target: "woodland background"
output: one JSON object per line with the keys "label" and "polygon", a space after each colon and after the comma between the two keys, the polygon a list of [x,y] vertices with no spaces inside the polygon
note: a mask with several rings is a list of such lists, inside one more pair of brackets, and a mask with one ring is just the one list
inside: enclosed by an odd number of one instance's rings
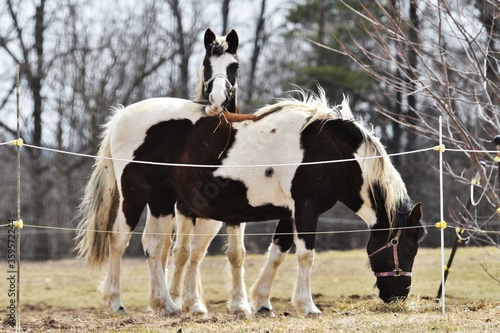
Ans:
{"label": "woodland background", "polygon": [[[203,53],[202,36],[207,27],[222,35],[235,28],[239,35],[240,77],[238,95],[240,106],[245,113],[274,102],[296,86],[314,91],[318,83],[324,88],[331,103],[338,103],[347,95],[354,113],[371,125],[391,154],[436,146],[438,142],[438,117],[443,116],[445,146],[467,152],[445,152],[445,219],[450,226],[466,226],[472,233],[473,243],[499,246],[499,236],[481,231],[499,230],[500,181],[493,158],[495,146],[490,140],[500,133],[500,3],[496,0],[381,0],[369,1],[307,0],[285,1],[220,0],[216,1],[186,0],[101,1],[89,0],[0,0],[0,143],[16,139],[16,64],[20,65],[21,138],[32,145],[95,155],[99,141],[100,127],[105,121],[110,106],[127,105],[146,98],[160,96],[193,98]],[[75,228],[78,204],[93,163],[92,159],[52,153],[36,149],[22,148],[22,217],[27,227],[23,229],[22,255],[26,260],[71,257],[75,231],[44,228]],[[424,203],[424,221],[432,227],[439,219],[438,154],[432,151],[392,157],[413,199]],[[0,217],[5,223],[16,216],[16,148],[11,146],[0,146]],[[366,229],[364,222],[340,205],[324,215],[321,231]],[[363,247],[368,235],[361,233],[322,234],[318,239],[319,249],[343,249]],[[250,237],[245,240],[250,252],[264,252],[272,237]],[[273,232],[274,223],[248,223],[247,233]],[[438,246],[440,233],[430,226],[424,246]],[[140,235],[133,237],[127,254],[142,255]],[[478,206],[468,204],[471,180],[478,180],[473,190]],[[446,229],[446,245],[454,241],[454,229]],[[210,252],[217,252],[225,237],[218,237]],[[1,237],[7,234],[6,228],[0,228]]]}

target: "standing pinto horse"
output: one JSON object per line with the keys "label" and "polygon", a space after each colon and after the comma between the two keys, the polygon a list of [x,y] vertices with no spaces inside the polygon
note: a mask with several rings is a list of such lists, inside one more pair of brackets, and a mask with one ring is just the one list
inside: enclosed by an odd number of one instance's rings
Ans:
{"label": "standing pinto horse", "polygon": [[[209,219],[200,219],[196,221],[177,219],[177,231],[176,244],[173,250],[174,256],[168,278],[170,295],[177,305],[193,315],[204,315],[208,312],[201,296],[201,285],[199,273],[200,264],[206,253],[208,246],[222,226],[222,222]],[[200,80],[197,89],[199,94],[212,91],[209,97],[211,104],[206,107],[205,111],[210,115],[221,115],[221,112],[240,113],[237,103],[237,68],[232,70],[228,67],[228,75],[223,75],[221,70],[216,74],[212,75],[213,70],[220,67],[211,60],[213,56],[223,56],[226,52],[235,56],[239,38],[234,30],[225,37],[219,37],[207,30],[204,40],[206,54],[200,72],[200,77],[213,77],[206,81]],[[227,255],[230,266],[232,281],[230,288],[230,295],[227,306],[230,313],[249,315],[251,311],[244,281],[244,266],[245,250],[243,240],[245,223],[227,225],[228,241]],[[166,237],[163,252],[163,263],[167,259],[171,244],[170,237]],[[228,100],[222,104],[216,100],[217,96],[222,96],[229,93]],[[173,220],[168,227],[167,232],[171,231],[173,227]],[[231,66],[235,67],[239,64],[234,62]],[[225,79],[227,85],[223,85]],[[219,91],[219,95],[213,93]]]}
{"label": "standing pinto horse", "polygon": [[[131,234],[138,221],[127,220],[128,225],[122,226],[114,223],[117,217],[118,189],[122,188],[119,178],[115,177],[116,168],[120,163],[106,159],[122,155],[124,140],[115,137],[112,142],[108,136],[100,143],[99,158],[96,162],[92,176],[89,182],[80,208],[82,217],[76,248],[80,256],[85,257],[91,266],[102,266],[109,246],[109,255],[108,272],[100,288],[101,297],[105,305],[116,311],[125,311],[120,298],[120,274],[121,258],[128,244]],[[172,98],[150,99],[159,103],[159,107],[152,110],[129,107],[136,111],[126,113],[131,117],[153,125],[158,117],[158,112],[165,108],[175,112],[182,112],[185,107],[199,110],[209,115],[219,114],[224,111],[237,112],[236,90],[238,75],[238,61],[236,52],[238,45],[238,36],[234,30],[225,36],[217,36],[208,28],[203,39],[206,52],[200,71],[200,78],[197,89],[198,96],[195,101]],[[165,271],[165,265],[170,247],[170,237],[165,237],[165,233],[171,232],[173,224],[173,206],[168,204],[163,205],[159,196],[157,201],[148,203],[147,220],[142,240],[146,257],[154,255],[154,260],[148,260],[149,265],[150,275],[160,274],[158,270]],[[150,304],[152,309],[159,314],[168,313],[175,313],[179,311],[178,305],[171,303],[157,302],[154,293],[159,286],[150,284]],[[126,129],[124,135],[136,138],[145,133],[137,133],[133,126]],[[200,225],[220,228],[221,222],[206,220]],[[111,121],[107,127],[107,132],[118,132]],[[152,237],[151,233],[162,233],[163,242],[158,243],[158,237]],[[155,188],[162,188],[163,184],[155,184]],[[157,266],[157,259],[160,259],[160,266]],[[121,114],[118,108],[114,113]],[[127,206],[119,208],[127,210]]]}
{"label": "standing pinto horse", "polygon": [[[391,163],[378,139],[354,119],[346,102],[332,108],[327,105],[324,93],[320,88],[318,96],[304,96],[303,100],[286,100],[263,108],[252,115],[235,115],[226,113],[221,117],[211,117],[197,104],[189,101],[170,99],[148,99],[117,111],[108,124],[103,137],[100,156],[117,158],[95,168],[93,178],[101,178],[100,182],[91,181],[86,189],[97,199],[95,207],[107,212],[106,222],[110,240],[110,257],[116,252],[122,253],[144,207],[164,217],[177,207],[178,219],[193,220],[197,218],[221,220],[233,226],[248,221],[280,220],[270,249],[267,263],[250,292],[254,308],[259,311],[271,311],[270,290],[277,270],[294,242],[298,261],[297,281],[293,301],[298,313],[320,314],[312,299],[310,287],[311,270],[315,255],[315,235],[319,215],[340,201],[363,218],[372,230],[368,244],[371,266],[377,276],[377,286],[384,301],[406,297],[411,283],[411,271],[420,241],[425,232],[420,222],[422,212],[420,203],[413,206],[400,175]],[[148,237],[145,245],[150,273],[150,305],[158,314],[175,314],[179,312],[166,287],[159,253],[164,240],[165,222],[160,218],[151,218],[148,222]],[[86,225],[89,229],[82,237],[81,250],[85,253],[106,251],[95,239],[94,225]],[[145,164],[140,161],[159,162]]]}

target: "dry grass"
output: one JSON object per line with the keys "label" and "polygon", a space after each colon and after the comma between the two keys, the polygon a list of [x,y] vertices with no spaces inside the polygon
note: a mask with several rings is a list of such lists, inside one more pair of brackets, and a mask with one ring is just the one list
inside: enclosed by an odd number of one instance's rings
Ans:
{"label": "dry grass", "polygon": [[[366,254],[362,251],[329,252],[318,254],[314,267],[312,284],[314,300],[324,313],[318,317],[304,317],[296,314],[290,302],[290,295],[295,278],[295,257],[289,256],[279,273],[272,294],[276,317],[236,318],[226,313],[227,290],[221,276],[227,262],[223,256],[208,257],[203,264],[202,271],[205,298],[211,315],[207,318],[159,318],[147,311],[147,269],[144,260],[134,259],[124,259],[122,279],[122,299],[129,312],[128,316],[115,314],[101,307],[95,290],[103,272],[91,272],[78,260],[69,260],[22,263],[21,306],[21,323],[23,330],[30,332],[202,332],[375,332],[394,330],[412,332],[435,331],[464,332],[491,332],[500,331],[500,286],[487,277],[481,266],[485,261],[491,269],[499,269],[498,259],[493,258],[481,248],[460,248],[458,252],[447,282],[446,314],[442,315],[441,304],[434,301],[440,282],[440,252],[436,249],[422,249],[417,258],[414,269],[414,284],[411,296],[406,302],[386,305],[379,300],[373,287],[374,279],[367,264]],[[250,283],[254,281],[265,258],[259,255],[249,255],[246,262],[246,280]],[[5,306],[1,306],[0,313],[2,320],[0,331],[13,331],[7,324]],[[1,292],[5,294],[6,279],[0,279]],[[499,250],[490,248],[488,253],[498,255]]]}

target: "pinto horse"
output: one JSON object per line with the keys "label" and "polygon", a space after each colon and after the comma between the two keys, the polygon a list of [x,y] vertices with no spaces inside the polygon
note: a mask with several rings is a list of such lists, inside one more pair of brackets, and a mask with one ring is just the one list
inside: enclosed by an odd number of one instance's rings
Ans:
{"label": "pinto horse", "polygon": [[[89,264],[93,266],[101,266],[106,255],[106,251],[109,245],[109,259],[107,275],[100,287],[100,291],[103,303],[115,311],[124,311],[125,309],[120,299],[120,272],[121,258],[128,244],[130,237],[130,231],[134,229],[135,225],[125,234],[112,235],[114,220],[116,212],[106,210],[115,203],[111,201],[118,184],[109,187],[107,181],[115,178],[113,169],[107,161],[98,159],[94,167],[94,172],[89,182],[80,208],[82,217],[79,227],[80,231],[76,238],[77,242],[76,248],[80,256],[86,257]],[[214,115],[223,112],[238,112],[236,94],[239,64],[237,55],[238,39],[237,33],[233,30],[225,36],[217,36],[208,28],[204,36],[205,56],[200,67],[200,74],[197,89],[198,96],[194,101],[190,101],[174,98],[162,98],[161,100],[172,109],[182,110],[185,104],[201,109],[208,115]],[[153,253],[161,258],[161,268],[164,272],[170,248],[170,237],[164,237],[165,246],[149,241],[150,232],[160,232],[164,234],[171,232],[174,224],[172,207],[159,208],[160,203],[148,205],[146,225],[142,240],[146,257]],[[200,226],[204,226],[201,232],[197,228],[196,232],[202,233],[208,228],[214,234],[208,239],[193,238],[193,242],[197,244],[205,242],[208,244],[222,224],[218,221],[205,220]],[[112,157],[111,153],[120,146],[119,142],[113,143],[103,141],[100,148],[99,155]],[[145,121],[154,121],[154,112],[145,112],[139,108],[135,116]],[[106,196],[100,196],[99,190],[112,191]],[[157,267],[149,266],[151,274],[156,274]],[[149,247],[164,248],[161,254]],[[240,233],[240,228],[234,228],[236,234]],[[172,286],[173,290],[178,290],[179,286]],[[153,309],[158,309],[157,305],[151,304]],[[149,289],[154,292],[154,285]],[[175,305],[170,312],[176,310]]]}
{"label": "pinto horse", "polygon": [[[290,99],[262,108],[252,115],[223,114],[219,117],[209,116],[199,104],[184,100],[168,99],[148,99],[116,111],[106,126],[99,156],[115,158],[99,160],[87,189],[96,200],[93,209],[102,211],[105,217],[101,219],[109,232],[110,254],[123,251],[144,207],[160,216],[148,220],[145,249],[150,270],[150,306],[157,314],[178,314],[180,310],[167,289],[159,253],[164,240],[165,221],[161,218],[177,210],[177,218],[203,223],[204,219],[220,220],[234,226],[246,221],[279,220],[265,267],[250,291],[253,308],[261,312],[271,312],[270,291],[276,272],[294,242],[298,261],[297,283],[292,298],[297,311],[306,314],[320,314],[313,301],[310,288],[311,271],[315,255],[315,235],[319,215],[340,201],[361,217],[371,229],[367,250],[370,254],[370,264],[377,277],[377,286],[384,301],[407,297],[411,283],[411,271],[420,241],[426,232],[420,221],[422,214],[421,203],[413,204],[402,180],[378,139],[354,118],[346,101],[336,107],[328,107],[323,89],[317,95],[304,95],[302,100]],[[102,245],[103,234],[95,233],[96,225],[83,223],[87,230],[81,234],[81,252],[95,254],[99,258],[105,250]]]}
{"label": "pinto horse", "polygon": [[[185,311],[195,315],[204,315],[208,312],[201,296],[201,283],[199,270],[201,262],[205,255],[209,245],[222,226],[222,222],[208,219],[199,222],[178,219],[170,221],[166,233],[173,231],[174,222],[177,222],[176,245],[173,250],[174,256],[169,272],[169,291],[175,303]],[[227,75],[220,74],[222,71],[212,76],[212,69],[219,67],[212,64],[212,57],[228,53],[236,57],[236,49],[238,45],[238,37],[234,30],[224,37],[217,36],[208,29],[205,35],[204,42],[206,53],[200,72],[200,77],[213,77],[206,81],[199,80],[197,92],[206,96],[206,91],[219,91],[219,95],[212,93],[209,97],[211,104],[206,107],[205,111],[210,115],[216,115],[224,111],[231,113],[240,113],[237,103],[237,71],[228,67]],[[230,297],[227,303],[228,310],[233,314],[249,315],[251,310],[246,291],[243,266],[245,255],[243,236],[245,228],[245,222],[238,225],[227,225],[228,240],[227,255],[230,266],[232,281],[230,289]],[[171,237],[166,237],[162,256],[165,264],[171,247]],[[216,97],[223,97],[225,93],[228,99],[222,104],[217,102]],[[236,67],[239,63],[234,63],[230,66]],[[223,85],[225,79],[226,85]]]}

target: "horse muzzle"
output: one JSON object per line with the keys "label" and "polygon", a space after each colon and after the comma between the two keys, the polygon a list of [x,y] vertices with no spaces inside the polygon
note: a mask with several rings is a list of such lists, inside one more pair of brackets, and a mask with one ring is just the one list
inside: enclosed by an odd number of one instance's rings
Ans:
{"label": "horse muzzle", "polygon": [[207,105],[205,109],[205,112],[210,116],[215,116],[221,114],[224,110],[221,106]]}

